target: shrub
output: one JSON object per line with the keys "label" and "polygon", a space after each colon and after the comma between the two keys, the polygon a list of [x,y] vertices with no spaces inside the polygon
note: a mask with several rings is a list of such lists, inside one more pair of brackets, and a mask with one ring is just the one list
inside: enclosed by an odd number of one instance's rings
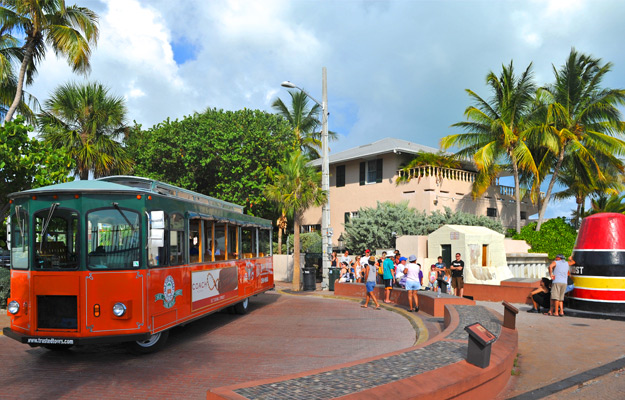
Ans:
{"label": "shrub", "polygon": [[450,208],[446,207],[444,212],[436,211],[428,215],[424,212],[408,207],[408,202],[403,202],[396,204],[388,202],[378,203],[376,208],[361,208],[357,216],[345,224],[346,246],[357,254],[368,248],[372,249],[391,248],[395,247],[394,232],[398,235],[428,235],[444,225],[449,224],[475,226],[483,226],[503,234],[504,229],[500,221],[484,216],[478,216],[460,211],[452,212]]}
{"label": "shrub", "polygon": [[0,307],[6,307],[8,297],[10,296],[10,270],[7,268],[0,267]]}
{"label": "shrub", "polygon": [[542,224],[540,231],[536,231],[536,222],[529,224],[522,228],[519,234],[514,235],[513,239],[521,239],[526,241],[531,246],[530,253],[547,253],[552,260],[557,254],[562,254],[566,257],[571,256],[577,234],[576,230],[570,225],[563,218],[554,218],[549,220]]}

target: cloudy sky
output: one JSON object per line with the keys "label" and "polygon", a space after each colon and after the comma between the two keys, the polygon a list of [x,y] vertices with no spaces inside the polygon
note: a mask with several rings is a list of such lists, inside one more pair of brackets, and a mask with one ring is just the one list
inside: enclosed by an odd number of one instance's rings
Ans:
{"label": "cloudy sky", "polygon": [[[51,51],[39,68],[39,75],[28,91],[43,102],[57,85],[69,81],[96,80],[110,87],[112,92],[127,99],[130,123],[135,120],[147,128],[168,118],[175,119],[211,107],[230,110],[249,108],[271,111],[270,103],[278,97],[288,100],[288,93],[279,84],[286,79],[292,81],[320,100],[322,67],[327,67],[330,120],[329,128],[339,134],[339,140],[331,144],[331,152],[337,152],[385,137],[395,137],[438,148],[440,137],[458,132],[449,126],[461,120],[469,101],[464,89],[470,88],[484,97],[489,97],[484,81],[488,71],[500,72],[502,64],[513,61],[518,72],[532,63],[537,84],[549,83],[553,76],[552,68],[563,64],[572,47],[613,63],[613,70],[604,82],[607,87],[625,88],[625,52],[623,48],[625,3],[618,1],[553,0],[549,1],[331,1],[111,0],[76,0],[76,4],[90,8],[100,15],[100,39],[92,57],[92,71],[88,77],[73,75],[63,59],[57,59]],[[569,215],[574,201],[550,204],[549,216]]]}

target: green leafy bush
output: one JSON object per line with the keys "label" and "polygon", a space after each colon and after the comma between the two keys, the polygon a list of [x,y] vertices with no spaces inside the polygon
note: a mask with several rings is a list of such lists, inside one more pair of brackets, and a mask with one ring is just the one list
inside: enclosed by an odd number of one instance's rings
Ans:
{"label": "green leafy bush", "polygon": [[10,270],[6,268],[0,267],[0,307],[6,307],[8,297],[10,296]]}
{"label": "green leafy bush", "polygon": [[[300,234],[300,251],[303,253],[322,253],[322,239],[320,234],[316,232],[309,232]],[[293,250],[293,245],[294,235],[289,235],[287,240],[288,244],[288,248],[291,253]]]}
{"label": "green leafy bush", "polygon": [[577,235],[576,230],[566,222],[564,218],[553,218],[542,224],[540,231],[536,232],[536,222],[529,224],[522,228],[520,233],[513,236],[513,239],[521,239],[526,241],[531,246],[530,253],[547,253],[552,260],[558,254],[562,254],[566,257],[572,254],[573,249]]}
{"label": "green leafy bush", "polygon": [[403,235],[427,235],[447,224],[474,226],[483,226],[503,234],[504,229],[500,221],[484,216],[477,216],[459,211],[453,213],[450,208],[446,207],[444,212],[436,211],[429,214],[408,207],[408,202],[395,203],[387,202],[382,203],[378,202],[376,208],[362,208],[358,211],[358,215],[345,224],[346,247],[357,254],[368,248],[373,249],[390,248],[394,247],[395,239],[393,232],[398,236]]}

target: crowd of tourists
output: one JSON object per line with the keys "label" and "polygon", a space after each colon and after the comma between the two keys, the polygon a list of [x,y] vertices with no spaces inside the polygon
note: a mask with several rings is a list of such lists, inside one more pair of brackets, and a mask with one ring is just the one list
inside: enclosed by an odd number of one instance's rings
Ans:
{"label": "crowd of tourists", "polygon": [[549,267],[549,278],[543,277],[540,283],[540,287],[536,289],[530,294],[533,306],[528,312],[533,313],[541,313],[541,308],[545,309],[544,314],[552,316],[564,316],[563,304],[565,294],[569,292],[574,288],[569,266],[576,264],[571,255],[566,262],[564,255],[559,254]]}
{"label": "crowd of tourists", "polygon": [[376,284],[383,284],[385,289],[383,302],[391,303],[390,297],[393,287],[406,289],[408,291],[409,311],[419,312],[417,290],[431,290],[436,292],[449,293],[462,297],[464,285],[463,275],[464,271],[464,263],[461,259],[461,254],[457,253],[456,258],[449,266],[445,265],[442,257],[438,257],[437,263],[432,265],[428,279],[425,283],[422,268],[415,255],[404,258],[397,249],[389,256],[385,250],[377,259],[367,248],[362,255],[351,256],[347,250],[339,258],[336,252],[332,253],[331,267],[340,269],[338,282],[350,282],[365,283],[367,290],[367,296],[363,307],[368,308],[370,299],[375,305],[375,309],[379,309],[379,304],[373,293]]}

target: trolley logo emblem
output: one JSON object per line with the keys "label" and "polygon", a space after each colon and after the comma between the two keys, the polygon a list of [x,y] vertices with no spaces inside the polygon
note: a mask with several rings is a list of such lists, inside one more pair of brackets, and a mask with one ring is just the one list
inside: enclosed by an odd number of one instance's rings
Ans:
{"label": "trolley logo emblem", "polygon": [[170,276],[166,276],[164,284],[163,293],[160,293],[155,296],[155,303],[159,300],[163,300],[163,306],[166,308],[170,308],[175,305],[175,297],[182,295],[182,289],[175,290],[175,284],[174,279]]}

